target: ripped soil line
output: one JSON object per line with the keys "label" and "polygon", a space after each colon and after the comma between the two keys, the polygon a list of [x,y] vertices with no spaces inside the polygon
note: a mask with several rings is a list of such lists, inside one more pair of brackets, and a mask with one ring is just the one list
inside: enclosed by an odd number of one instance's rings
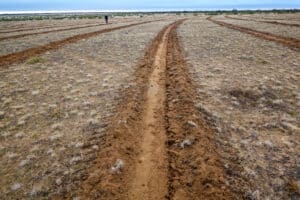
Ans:
{"label": "ripped soil line", "polygon": [[62,40],[52,42],[48,44],[43,46],[35,47],[18,52],[2,56],[0,56],[0,67],[2,67],[15,63],[19,63],[31,57],[39,55],[45,53],[45,52],[58,49],[68,44],[77,42],[78,41],[84,39],[88,39],[88,38],[96,36],[100,34],[109,32],[121,29],[144,24],[153,22],[155,21],[145,21],[147,22],[143,22],[126,25],[102,30],[93,32],[76,35]]}
{"label": "ripped soil line", "polygon": [[[111,120],[111,124],[104,139],[99,152],[98,157],[94,162],[89,171],[77,195],[85,199],[129,199],[129,191],[133,186],[135,179],[141,153],[141,146],[144,135],[143,131],[145,127],[144,121],[145,103],[147,100],[147,92],[150,86],[149,74],[152,74],[154,69],[155,57],[166,31],[171,25],[169,25],[162,30],[151,43],[148,48],[142,61],[134,75],[135,78],[134,85],[123,93],[124,101],[119,105],[117,114]],[[125,166],[119,173],[113,173],[111,170],[117,159],[122,159]]]}
{"label": "ripped soil line", "polygon": [[[110,126],[101,146],[98,157],[94,162],[76,195],[84,199],[142,199],[146,200],[163,199],[233,199],[233,196],[225,184],[225,173],[214,143],[214,132],[203,121],[194,105],[196,93],[188,73],[188,69],[183,57],[176,31],[176,29],[184,20],[180,20],[162,29],[147,50],[143,61],[135,75],[135,84],[124,93],[126,100],[120,105],[118,114],[112,118]],[[191,140],[191,144],[187,143],[182,146],[182,141]]]}
{"label": "ripped soil line", "polygon": [[178,36],[174,28],[169,35],[167,62],[167,99],[166,103],[167,113],[167,125],[169,164],[169,192],[168,199],[234,199],[225,183],[225,173],[217,152],[214,137],[214,132],[201,118],[194,104],[197,97],[195,89],[189,76],[188,67],[186,63],[180,46]]}
{"label": "ripped soil line", "polygon": [[[80,26],[77,26],[81,24],[74,24],[72,25],[68,25],[62,26],[64,25],[54,26],[36,26],[35,28],[35,26],[28,28],[17,29],[8,31],[1,31],[4,29],[1,29],[0,34],[9,33],[14,33],[26,31],[36,30],[45,29],[51,28],[72,27],[76,26],[78,27]],[[92,26],[94,25],[95,26],[100,24],[91,23],[87,23],[83,26]],[[5,29],[13,28],[14,27],[9,27]]]}
{"label": "ripped soil line", "polygon": [[260,20],[250,19],[236,18],[238,17],[225,16],[226,18],[231,19],[237,20],[248,21],[260,22],[272,24],[279,25],[294,27],[300,27],[300,25],[298,24],[292,24],[280,22],[274,21],[268,21]]}
{"label": "ripped soil line", "polygon": [[[1,37],[0,40],[1,41],[8,39],[15,39],[25,37],[27,36],[38,35],[50,33],[57,32],[67,31],[71,30],[75,30],[85,28],[101,26],[103,26],[106,24],[95,24],[97,25],[93,24],[95,25],[90,25],[80,26],[68,28],[56,30],[52,30],[41,32],[29,33],[17,35],[9,36],[5,37]],[[34,28],[33,30],[35,30]]]}
{"label": "ripped soil line", "polygon": [[254,30],[249,28],[243,27],[228,23],[220,21],[213,19],[210,17],[208,17],[207,20],[219,25],[224,26],[231,29],[238,30],[238,31],[252,35],[256,37],[271,41],[276,42],[283,45],[287,46],[291,48],[297,48],[297,51],[300,47],[300,40],[294,38],[284,37],[265,32]]}

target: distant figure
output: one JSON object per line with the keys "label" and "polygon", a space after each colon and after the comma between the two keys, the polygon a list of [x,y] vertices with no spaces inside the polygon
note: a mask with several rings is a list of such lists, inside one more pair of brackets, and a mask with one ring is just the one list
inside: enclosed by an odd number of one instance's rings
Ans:
{"label": "distant figure", "polygon": [[105,23],[108,24],[108,16],[106,14],[105,19]]}

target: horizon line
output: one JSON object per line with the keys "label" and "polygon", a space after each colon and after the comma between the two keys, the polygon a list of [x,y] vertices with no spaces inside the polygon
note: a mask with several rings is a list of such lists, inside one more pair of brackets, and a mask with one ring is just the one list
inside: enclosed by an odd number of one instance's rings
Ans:
{"label": "horizon line", "polygon": [[191,12],[196,11],[194,12],[201,11],[229,11],[234,9],[241,10],[270,10],[291,10],[296,9],[294,10],[299,10],[299,8],[207,8],[197,9],[193,8],[175,9],[172,8],[168,9],[116,9],[96,10],[45,10],[28,10],[2,11],[0,9],[0,15],[7,14],[51,14],[78,13],[103,13],[130,12],[182,12],[187,11]]}

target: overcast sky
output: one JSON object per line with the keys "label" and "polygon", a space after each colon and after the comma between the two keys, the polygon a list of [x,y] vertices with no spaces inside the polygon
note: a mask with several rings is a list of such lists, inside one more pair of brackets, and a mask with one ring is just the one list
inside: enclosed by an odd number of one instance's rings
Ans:
{"label": "overcast sky", "polygon": [[0,11],[19,10],[86,10],[95,10],[120,9],[183,9],[187,8],[202,9],[212,9],[253,8],[251,9],[259,8],[263,9],[280,8],[300,8],[300,0],[220,0],[216,1],[210,0],[0,0]]}

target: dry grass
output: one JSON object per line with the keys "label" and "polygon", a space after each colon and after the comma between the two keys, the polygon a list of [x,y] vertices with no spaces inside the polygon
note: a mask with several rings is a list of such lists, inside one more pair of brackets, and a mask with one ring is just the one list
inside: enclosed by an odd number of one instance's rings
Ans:
{"label": "dry grass", "polygon": [[139,60],[144,54],[144,50],[150,41],[169,21],[163,21],[129,28],[108,33],[72,44],[54,52],[49,52],[42,56],[33,58],[28,62],[0,69],[0,85],[1,89],[0,98],[0,177],[6,177],[0,179],[0,188],[1,198],[8,199],[50,199],[57,195],[61,195],[66,192],[71,193],[85,176],[86,169],[96,156],[99,148],[101,148],[101,140],[110,121],[110,117],[115,114],[115,107],[123,98],[125,89],[131,86],[132,76]]}
{"label": "dry grass", "polygon": [[[272,42],[265,41],[240,32],[224,28],[209,22],[204,19],[199,18],[186,22],[180,29],[180,34],[188,61],[191,66],[190,73],[198,89],[199,99],[197,106],[200,112],[217,131],[217,141],[227,174],[227,180],[232,190],[240,194],[245,198],[256,199],[283,199],[296,198],[297,194],[287,189],[290,180],[299,180],[299,169],[297,165],[300,156],[299,152],[300,110],[299,97],[300,91],[300,65],[299,52],[295,51]],[[277,29],[276,24],[268,30]],[[263,28],[263,24],[259,24],[256,28]],[[279,26],[279,30],[286,29]],[[248,21],[242,21],[246,25]]]}
{"label": "dry grass", "polygon": [[27,64],[32,65],[39,63],[45,63],[46,61],[44,58],[40,57],[33,57],[27,60]]}

